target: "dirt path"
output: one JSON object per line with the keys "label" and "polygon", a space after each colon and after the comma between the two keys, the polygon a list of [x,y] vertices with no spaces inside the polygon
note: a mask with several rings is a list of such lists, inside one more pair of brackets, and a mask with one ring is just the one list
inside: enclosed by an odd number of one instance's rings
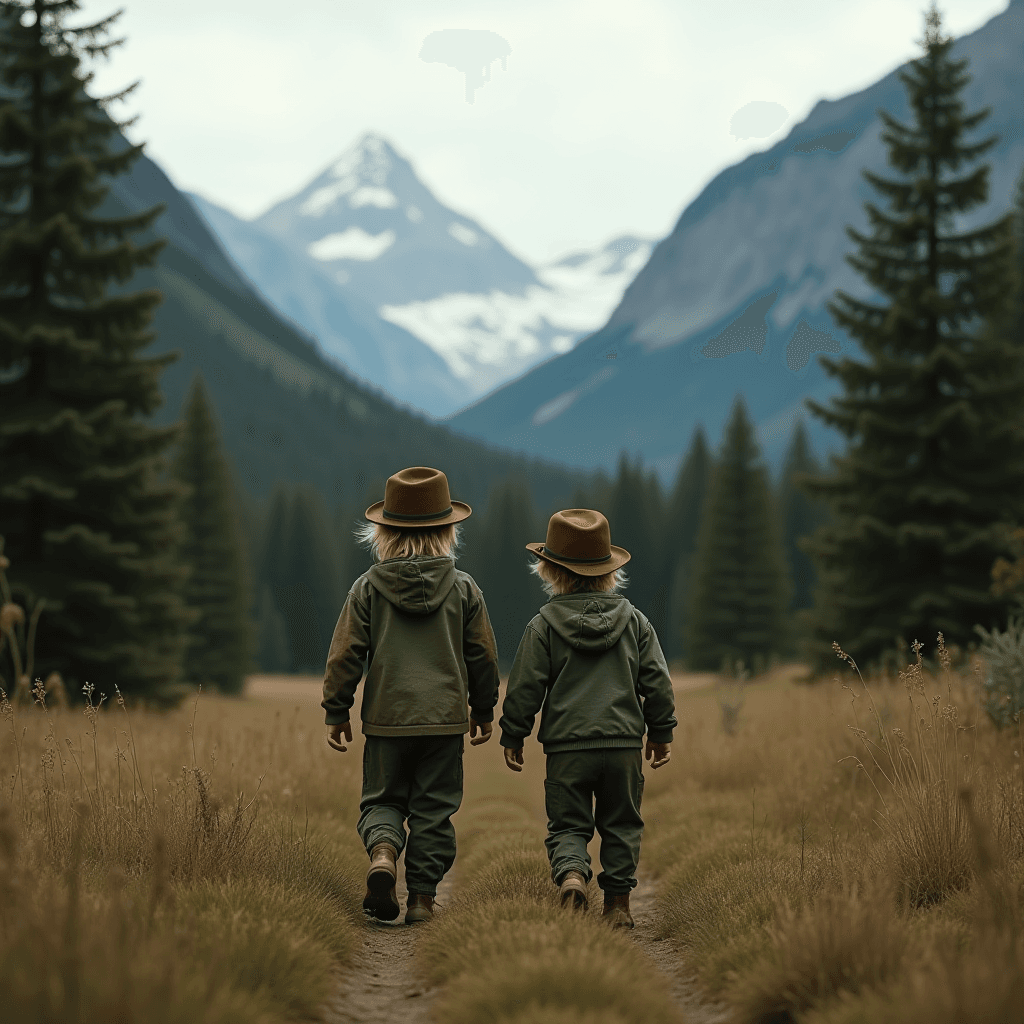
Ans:
{"label": "dirt path", "polygon": [[667,976],[671,984],[673,997],[683,1012],[683,1017],[687,1024],[726,1024],[730,1017],[724,1007],[709,1003],[700,995],[694,980],[685,973],[685,964],[682,956],[671,940],[657,938],[655,905],[657,900],[657,887],[652,881],[641,876],[637,887],[631,896],[630,905],[635,924],[632,936],[636,943],[662,973]]}
{"label": "dirt path", "polygon": [[[323,1024],[425,1024],[430,1018],[430,1010],[438,990],[427,988],[418,976],[415,965],[415,954],[418,937],[428,925],[408,926],[404,924],[407,897],[403,856],[399,862],[398,893],[402,912],[394,923],[369,921],[363,935],[363,948],[340,980],[339,992],[324,1010]],[[437,898],[443,908],[451,888],[449,875],[439,886]]]}

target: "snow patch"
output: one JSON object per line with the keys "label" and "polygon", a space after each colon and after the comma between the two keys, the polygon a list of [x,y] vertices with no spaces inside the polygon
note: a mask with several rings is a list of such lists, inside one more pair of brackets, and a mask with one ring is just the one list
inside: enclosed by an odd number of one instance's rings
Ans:
{"label": "snow patch", "polygon": [[362,186],[354,191],[350,196],[348,201],[350,208],[359,208],[365,206],[372,206],[384,209],[394,208],[398,203],[398,199],[395,194],[385,187],[373,186]]}
{"label": "snow patch", "polygon": [[363,261],[376,260],[395,242],[395,232],[389,229],[378,235],[372,235],[358,227],[351,227],[342,232],[330,234],[310,244],[307,251],[310,256],[319,261],[333,261],[339,259],[353,259]]}
{"label": "snow patch", "polygon": [[355,190],[358,185],[358,179],[354,176],[348,176],[313,191],[301,205],[298,212],[303,217],[320,217],[327,213],[343,196]]}
{"label": "snow patch", "polygon": [[477,244],[479,237],[477,233],[464,225],[453,221],[448,228],[448,233],[458,241],[467,246],[473,246]]}
{"label": "snow patch", "polygon": [[423,214],[421,210],[413,204],[406,208],[406,215],[411,222],[418,223],[423,220]]}

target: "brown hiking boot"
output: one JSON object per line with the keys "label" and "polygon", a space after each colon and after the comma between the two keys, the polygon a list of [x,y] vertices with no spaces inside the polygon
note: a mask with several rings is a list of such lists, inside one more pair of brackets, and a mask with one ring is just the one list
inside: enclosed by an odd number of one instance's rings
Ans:
{"label": "brown hiking boot", "polygon": [[573,910],[586,911],[588,904],[587,883],[582,873],[575,871],[568,871],[562,880],[559,891],[560,902],[562,907],[568,907]]}
{"label": "brown hiking boot", "polygon": [[363,909],[366,914],[379,920],[390,921],[395,920],[400,912],[396,889],[397,867],[396,868],[397,850],[389,844],[381,843],[374,846],[370,853],[371,863],[366,879],[367,890],[363,902]]}
{"label": "brown hiking boot", "polygon": [[634,921],[631,915],[629,905],[629,894],[616,894],[605,892],[604,897],[603,919],[615,929],[620,928],[634,928]]}
{"label": "brown hiking boot", "polygon": [[433,916],[434,901],[432,897],[424,894],[410,893],[408,899],[405,921],[408,924],[420,923],[432,920]]}

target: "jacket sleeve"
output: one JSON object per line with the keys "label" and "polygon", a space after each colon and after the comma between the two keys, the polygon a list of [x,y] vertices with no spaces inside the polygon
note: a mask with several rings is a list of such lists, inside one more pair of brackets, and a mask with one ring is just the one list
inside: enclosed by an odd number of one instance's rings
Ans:
{"label": "jacket sleeve", "polygon": [[469,589],[468,609],[463,631],[463,655],[468,674],[469,703],[473,719],[480,723],[493,721],[494,709],[498,699],[499,673],[495,639],[482,592],[474,581]]}
{"label": "jacket sleeve", "polygon": [[646,619],[642,617],[639,641],[640,658],[637,687],[643,702],[643,713],[647,729],[647,740],[657,743],[671,743],[677,722],[674,713],[674,696],[669,669],[654,628]]}
{"label": "jacket sleeve", "polygon": [[325,720],[328,725],[348,723],[356,689],[363,675],[363,667],[369,648],[370,624],[370,605],[365,596],[358,595],[358,587],[354,585],[349,592],[340,614],[331,642],[324,677],[322,706],[325,710]]}
{"label": "jacket sleeve", "polygon": [[508,680],[502,715],[500,722],[502,747],[516,749],[522,747],[524,740],[532,731],[536,716],[543,704],[547,691],[551,668],[549,647],[546,637],[531,623],[527,627],[518,649]]}

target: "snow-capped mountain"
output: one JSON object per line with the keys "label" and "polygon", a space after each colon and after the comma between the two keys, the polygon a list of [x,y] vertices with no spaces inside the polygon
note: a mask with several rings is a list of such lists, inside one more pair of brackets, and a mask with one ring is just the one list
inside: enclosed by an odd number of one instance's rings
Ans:
{"label": "snow-capped mountain", "polygon": [[188,196],[231,258],[275,309],[314,336],[324,354],[353,374],[385,390],[394,399],[438,418],[447,415],[467,402],[466,385],[452,373],[446,361],[428,345],[399,326],[381,318],[371,304],[337,280],[315,260],[300,251],[292,251],[257,226],[197,195]]}
{"label": "snow-capped mountain", "polygon": [[[882,108],[906,124],[911,115],[897,68],[863,91],[835,100],[823,100],[780,141],[717,174],[683,212],[671,234],[657,245],[605,325],[565,353],[493,392],[449,421],[456,429],[491,443],[588,466],[612,467],[622,450],[639,453],[668,477],[699,423],[716,443],[737,392],[744,395],[767,458],[778,465],[796,417],[806,416],[806,397],[826,401],[838,387],[819,365],[817,353],[856,352],[855,343],[836,327],[825,305],[838,289],[871,299],[869,287],[845,260],[854,247],[845,226],[871,234],[863,203],[880,200],[861,175],[863,169],[892,177],[877,111]],[[968,58],[971,80],[963,93],[967,111],[992,108],[971,141],[997,134],[999,141],[984,157],[990,168],[988,201],[957,221],[963,231],[995,219],[1008,210],[1024,161],[1024,0],[1013,0],[1005,11],[954,43],[954,57]],[[818,449],[840,445],[840,439],[815,419],[807,420]]]}
{"label": "snow-capped mountain", "polygon": [[578,339],[603,324],[653,250],[653,240],[624,235],[597,249],[573,252],[536,269],[538,282],[520,291],[456,292],[431,299],[379,307],[379,315],[422,339],[444,357],[455,374],[471,386],[475,397],[501,384],[548,357],[569,351]]}
{"label": "snow-capped mountain", "polygon": [[[193,198],[232,257],[277,308],[317,337],[325,351],[398,398],[436,416],[445,416],[550,357],[569,351],[577,340],[603,324],[652,250],[653,240],[624,236],[594,250],[575,252],[536,269],[514,256],[478,222],[441,204],[418,178],[410,163],[379,135],[367,133],[305,187],[252,221],[244,221],[198,196]],[[346,325],[352,314],[379,339],[380,353],[354,349]],[[423,343],[436,365],[408,342],[412,337]]]}

